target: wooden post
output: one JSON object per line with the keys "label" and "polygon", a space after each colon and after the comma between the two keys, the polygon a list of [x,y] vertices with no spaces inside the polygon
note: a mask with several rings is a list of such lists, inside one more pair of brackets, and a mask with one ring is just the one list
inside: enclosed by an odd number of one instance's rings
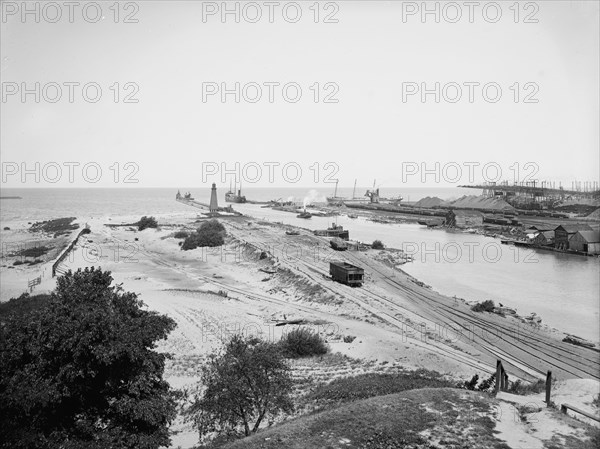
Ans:
{"label": "wooden post", "polygon": [[547,407],[550,407],[551,384],[552,382],[552,372],[548,370],[546,378],[546,390],[545,401],[547,405]]}
{"label": "wooden post", "polygon": [[500,391],[501,383],[501,377],[502,365],[500,360],[497,360],[496,373],[495,391],[496,393]]}
{"label": "wooden post", "polygon": [[509,384],[508,380],[508,376],[506,372],[504,372],[503,381],[504,379],[503,387],[503,391],[507,391],[508,389]]}

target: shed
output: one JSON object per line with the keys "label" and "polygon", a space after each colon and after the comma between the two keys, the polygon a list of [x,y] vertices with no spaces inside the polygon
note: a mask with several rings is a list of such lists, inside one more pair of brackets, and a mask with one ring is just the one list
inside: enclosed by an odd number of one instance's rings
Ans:
{"label": "shed", "polygon": [[544,232],[539,232],[532,240],[532,241],[535,245],[544,246],[552,245],[554,242],[554,231],[542,231]]}
{"label": "shed", "polygon": [[582,231],[577,231],[569,240],[569,249],[590,254],[600,254],[600,233],[597,231],[588,231],[584,230]]}
{"label": "shed", "polygon": [[570,224],[566,225],[561,225],[554,229],[555,239],[555,248],[559,249],[564,250],[570,249],[569,242],[573,235],[580,231],[592,231],[592,229],[589,225],[585,224]]}
{"label": "shed", "polygon": [[483,214],[479,212],[470,210],[450,210],[446,215],[445,225],[449,227],[466,228],[477,226],[482,226],[484,218]]}

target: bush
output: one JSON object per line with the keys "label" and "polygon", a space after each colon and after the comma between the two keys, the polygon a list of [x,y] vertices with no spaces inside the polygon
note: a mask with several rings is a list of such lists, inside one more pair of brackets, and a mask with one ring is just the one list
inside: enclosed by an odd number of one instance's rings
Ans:
{"label": "bush", "polygon": [[17,261],[13,262],[13,265],[16,266],[24,264],[25,262],[19,260],[15,260]]}
{"label": "bush", "polygon": [[6,231],[10,230],[10,227],[4,227],[3,229]]}
{"label": "bush", "polygon": [[494,301],[490,300],[486,300],[481,303],[477,303],[471,307],[471,310],[475,312],[493,312],[495,307]]}
{"label": "bush", "polygon": [[285,356],[291,358],[309,357],[315,355],[321,355],[326,354],[329,350],[328,346],[319,334],[308,329],[299,328],[292,331],[287,334],[280,340],[279,344]]}
{"label": "bush", "polygon": [[177,231],[173,236],[174,238],[179,239],[184,239],[188,237],[189,235],[190,234],[186,231]]}
{"label": "bush", "polygon": [[203,223],[196,231],[185,238],[185,240],[181,246],[183,250],[191,250],[200,247],[215,247],[224,245],[224,241],[225,229],[223,225],[216,220],[212,219]]}
{"label": "bush", "polygon": [[459,388],[464,388],[462,389],[490,392],[494,389],[495,385],[495,374],[491,374],[488,378],[484,379],[477,385],[478,379],[479,381],[479,377],[476,373],[469,381],[465,381],[456,386]]}
{"label": "bush", "polygon": [[545,391],[545,386],[546,384],[544,380],[539,380],[534,383],[523,383],[520,379],[514,382],[510,382],[508,390],[509,393],[521,395],[534,394],[540,393]]}
{"label": "bush", "polygon": [[463,388],[469,390],[475,390],[479,377],[476,373],[469,381],[465,381],[460,386],[459,384],[459,388]]}
{"label": "bush", "polygon": [[217,220],[216,219],[212,219],[202,223],[198,230],[198,232],[203,232],[212,231],[220,233],[225,233],[225,229],[223,225]]}
{"label": "bush", "polygon": [[158,224],[156,220],[153,216],[149,217],[147,216],[143,216],[139,221],[137,224],[138,226],[138,230],[141,231],[147,228],[157,228]]}
{"label": "bush", "polygon": [[383,243],[379,240],[374,240],[372,244],[372,249],[384,249],[384,247]]}
{"label": "bush", "polygon": [[344,336],[343,341],[346,343],[352,343],[355,339],[357,337],[353,336]]}

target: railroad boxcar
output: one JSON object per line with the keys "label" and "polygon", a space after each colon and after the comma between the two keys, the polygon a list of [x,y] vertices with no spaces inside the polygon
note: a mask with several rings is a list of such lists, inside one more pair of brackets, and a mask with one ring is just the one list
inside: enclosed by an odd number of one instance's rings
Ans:
{"label": "railroad boxcar", "polygon": [[364,269],[342,261],[336,261],[334,262],[330,262],[330,273],[333,280],[350,286],[356,286],[360,287],[362,285],[364,277]]}

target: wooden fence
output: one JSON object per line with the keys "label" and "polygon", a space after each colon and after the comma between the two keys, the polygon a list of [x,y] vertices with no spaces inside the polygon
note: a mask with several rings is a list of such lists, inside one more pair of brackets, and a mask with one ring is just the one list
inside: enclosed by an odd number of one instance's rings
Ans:
{"label": "wooden fence", "polygon": [[89,233],[90,231],[89,225],[86,223],[85,227],[79,232],[75,238],[70,244],[57,259],[52,266],[52,277],[55,277],[57,272],[58,272],[58,268],[60,264],[68,255],[77,243],[81,235]]}

